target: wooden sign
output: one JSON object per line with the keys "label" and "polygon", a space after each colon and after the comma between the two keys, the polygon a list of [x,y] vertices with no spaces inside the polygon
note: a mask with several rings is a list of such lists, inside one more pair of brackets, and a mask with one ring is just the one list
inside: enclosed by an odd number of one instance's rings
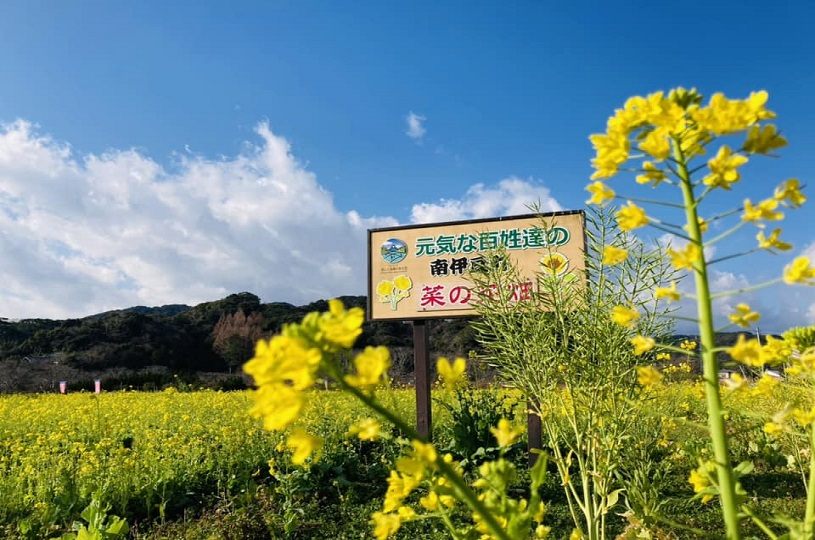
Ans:
{"label": "wooden sign", "polygon": [[474,302],[478,298],[467,275],[498,248],[502,248],[518,268],[521,279],[513,285],[512,298],[518,301],[528,299],[537,285],[536,276],[543,272],[561,275],[584,269],[585,235],[583,210],[550,213],[372,229],[368,231],[368,314],[370,320],[413,320],[475,316]]}

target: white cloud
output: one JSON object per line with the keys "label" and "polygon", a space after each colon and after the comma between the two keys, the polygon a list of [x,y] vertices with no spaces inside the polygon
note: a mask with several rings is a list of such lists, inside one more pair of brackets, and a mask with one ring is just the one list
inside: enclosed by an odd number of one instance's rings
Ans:
{"label": "white cloud", "polygon": [[423,203],[412,205],[411,222],[418,223],[484,218],[498,216],[524,214],[531,213],[528,205],[539,202],[541,211],[545,212],[562,210],[561,206],[551,194],[550,190],[540,182],[511,177],[499,181],[496,186],[486,186],[481,182],[469,188],[461,199],[443,199],[435,203]]}
{"label": "white cloud", "polygon": [[424,126],[424,122],[426,121],[426,117],[415,113],[411,111],[406,117],[407,128],[406,135],[417,142],[421,142],[426,132],[426,128]]}
{"label": "white cloud", "polygon": [[288,142],[262,123],[256,128],[260,141],[233,158],[214,160],[183,154],[172,172],[135,150],[113,151],[100,155],[74,156],[70,147],[38,134],[34,126],[20,120],[0,130],[0,317],[68,317],[138,304],[193,303],[220,298],[232,292],[249,290],[268,300],[306,302],[339,294],[357,294],[364,290],[365,232],[368,227],[396,225],[395,218],[364,217],[355,212],[342,213],[334,205],[332,196],[319,185],[314,174],[303,167],[291,153]]}

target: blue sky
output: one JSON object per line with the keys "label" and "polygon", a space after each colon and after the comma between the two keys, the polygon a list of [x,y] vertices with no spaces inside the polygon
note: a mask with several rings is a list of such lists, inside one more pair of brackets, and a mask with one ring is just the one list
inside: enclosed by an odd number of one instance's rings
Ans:
{"label": "blue sky", "polygon": [[[295,250],[266,245],[260,235],[321,234],[343,222],[352,238],[367,226],[416,220],[418,215],[472,217],[483,211],[511,212],[525,195],[547,196],[563,208],[581,208],[592,150],[586,136],[604,128],[606,117],[629,96],[683,85],[740,98],[757,89],[768,89],[780,127],[790,142],[780,158],[747,165],[738,193],[721,203],[766,196],[779,181],[794,176],[806,181],[815,164],[814,43],[811,33],[815,4],[808,2],[636,2],[422,3],[244,2],[237,5],[209,2],[19,2],[0,5],[0,122],[6,123],[5,169],[0,169],[0,207],[8,217],[0,267],[0,316],[69,316],[136,303],[199,302],[236,290],[255,290],[266,300],[307,301],[326,294],[363,293],[359,250],[350,243],[330,258],[334,273],[314,267],[312,283],[298,296],[284,277],[257,277],[260,269],[297,278],[304,257]],[[316,216],[330,216],[325,229],[302,227],[287,217],[287,205],[268,204],[278,217],[243,222],[233,210],[242,201],[259,201],[249,184],[235,187],[229,174],[254,175],[256,184],[271,181],[283,194],[289,177],[305,196],[291,204],[311,204]],[[761,256],[720,269],[752,281],[774,276],[792,256]],[[803,209],[790,216],[784,229],[797,252],[813,245],[815,229]],[[129,210],[89,216],[88,185],[98,193],[118,185],[106,198]],[[146,256],[147,240],[121,248],[140,231],[156,236],[156,222],[178,235]],[[165,191],[169,183],[206,194],[197,206],[182,204]],[[815,297],[806,297],[786,322],[804,323],[815,316]],[[200,228],[218,240],[210,259],[198,260],[207,244],[190,230]],[[218,260],[219,256],[252,258],[246,273]],[[38,208],[45,213],[20,225],[21,208]],[[408,136],[407,116],[416,115],[422,136]],[[55,199],[53,194],[79,182],[83,187]],[[168,268],[185,269],[186,275],[167,277]],[[49,166],[68,172],[48,175]],[[119,233],[96,237],[102,229]],[[268,124],[267,137],[257,131]]]}

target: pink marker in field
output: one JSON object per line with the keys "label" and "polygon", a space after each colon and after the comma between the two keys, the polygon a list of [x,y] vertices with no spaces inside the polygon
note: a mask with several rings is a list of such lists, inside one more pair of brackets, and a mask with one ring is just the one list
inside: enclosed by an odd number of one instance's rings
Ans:
{"label": "pink marker in field", "polygon": [[59,384],[59,390],[60,394],[66,394],[67,392],[67,381],[60,381]]}
{"label": "pink marker in field", "polygon": [[100,394],[101,392],[101,380],[94,380],[94,393],[96,394]]}

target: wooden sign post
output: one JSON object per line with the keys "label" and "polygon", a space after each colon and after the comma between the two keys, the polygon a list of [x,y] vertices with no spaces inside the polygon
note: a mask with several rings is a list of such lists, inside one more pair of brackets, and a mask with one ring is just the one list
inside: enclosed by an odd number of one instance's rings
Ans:
{"label": "wooden sign post", "polygon": [[[492,249],[502,248],[518,270],[519,282],[507,285],[512,287],[512,302],[522,302],[533,299],[540,272],[562,274],[585,269],[584,211],[559,212],[373,229],[368,230],[368,319],[374,321],[398,321],[411,322],[413,326],[416,394],[417,431],[428,440],[432,437],[431,388],[428,320],[433,319],[446,319],[477,316],[476,303],[478,294],[472,288],[469,272],[483,262]],[[529,449],[540,448],[541,426],[539,416],[530,414],[528,418]]]}
{"label": "wooden sign post", "polygon": [[413,321],[414,360],[417,430],[422,437],[429,441],[432,437],[431,381],[430,370],[429,337],[428,324],[426,320]]}

